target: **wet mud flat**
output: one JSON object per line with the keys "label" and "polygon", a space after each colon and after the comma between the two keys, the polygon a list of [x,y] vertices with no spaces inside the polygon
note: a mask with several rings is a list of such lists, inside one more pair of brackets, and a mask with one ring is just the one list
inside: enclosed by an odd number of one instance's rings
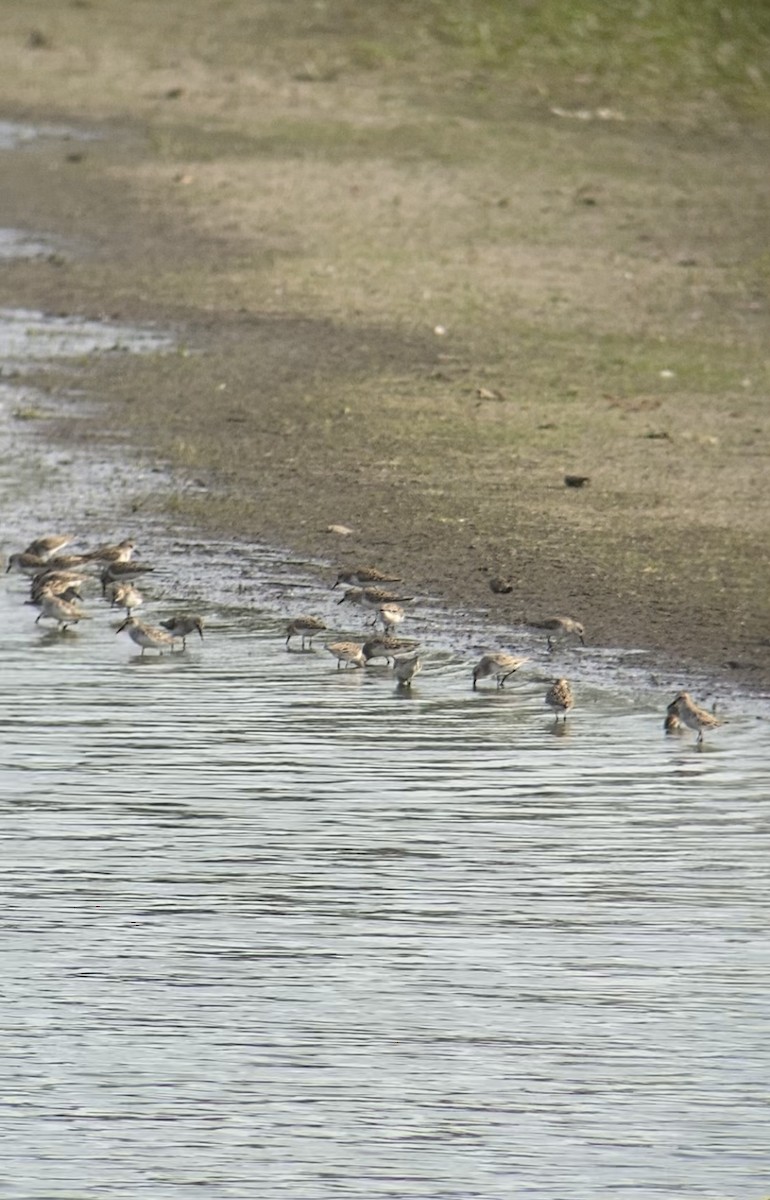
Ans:
{"label": "wet mud flat", "polygon": [[[704,666],[726,685],[765,690],[770,679],[770,644],[760,494],[768,453],[767,417],[761,413],[763,378],[750,334],[744,354],[752,374],[730,377],[729,410],[712,409],[708,433],[699,432],[701,398],[696,394],[669,396],[677,373],[664,365],[683,353],[668,346],[640,372],[659,381],[656,393],[591,395],[580,363],[576,396],[569,381],[540,396],[541,367],[519,397],[500,345],[469,327],[377,318],[364,306],[358,315],[342,306],[325,314],[316,295],[305,302],[276,283],[285,262],[285,249],[247,241],[237,220],[218,224],[188,209],[185,170],[170,172],[167,151],[160,153],[144,131],[123,125],[73,151],[68,141],[27,138],[11,152],[15,167],[0,224],[28,238],[78,239],[78,250],[45,258],[16,258],[0,285],[2,301],[80,317],[94,314],[167,328],[177,340],[178,353],[87,357],[78,364],[76,386],[87,402],[88,420],[52,402],[37,432],[52,443],[99,445],[173,471],[178,487],[142,501],[209,538],[287,546],[302,557],[347,567],[370,561],[405,576],[420,593],[436,597],[459,615],[480,612],[519,639],[529,621],[560,613],[582,619],[593,645],[666,654],[696,670]],[[74,384],[70,366],[36,381],[50,397]],[[532,374],[533,331],[518,325],[516,356]],[[564,487],[564,475],[580,466],[591,478],[581,489]],[[512,592],[499,595],[488,584],[499,574],[513,581]],[[182,139],[184,159],[195,160],[195,139]],[[334,524],[352,530],[346,538],[328,531]]]}

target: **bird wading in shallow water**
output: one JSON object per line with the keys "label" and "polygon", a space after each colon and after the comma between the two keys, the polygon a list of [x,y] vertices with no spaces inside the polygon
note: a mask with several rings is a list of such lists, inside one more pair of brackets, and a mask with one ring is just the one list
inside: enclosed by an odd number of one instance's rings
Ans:
{"label": "bird wading in shallow water", "polygon": [[557,722],[561,714],[565,723],[568,710],[574,706],[574,699],[571,688],[567,680],[562,678],[555,681],[545,694],[544,703],[554,712]]}
{"label": "bird wading in shallow water", "polygon": [[101,572],[100,579],[102,586],[102,594],[105,595],[108,585],[115,582],[121,582],[132,581],[140,576],[154,571],[155,567],[137,562],[112,562]]}
{"label": "bird wading in shallow water", "polygon": [[676,700],[667,706],[663,727],[666,734],[679,734],[684,731],[684,727],[678,713],[677,704]]}
{"label": "bird wading in shallow water", "polygon": [[122,608],[126,610],[128,616],[132,615],[132,610],[141,606],[144,602],[144,598],[141,592],[130,582],[112,582],[105,588],[105,597],[110,603],[111,607]]}
{"label": "bird wading in shallow water", "polygon": [[422,670],[422,662],[416,653],[412,655],[396,656],[394,659],[394,671],[399,687],[410,687],[414,676]]}
{"label": "bird wading in shallow water", "polygon": [[11,554],[7,560],[6,573],[15,572],[25,575],[31,578],[48,568],[48,556],[42,556],[26,552]]}
{"label": "bird wading in shallow water", "polygon": [[339,572],[333,588],[336,588],[339,584],[344,583],[349,585],[365,587],[372,585],[379,585],[385,583],[393,583],[402,581],[401,577],[389,575],[372,566],[362,567],[352,570],[344,570]]}
{"label": "bird wading in shallow water", "polygon": [[31,542],[26,548],[24,552],[43,559],[47,559],[56,554],[73,541],[73,537],[69,535],[59,536],[54,535],[52,536],[45,536]]}
{"label": "bird wading in shallow water", "polygon": [[70,601],[43,588],[34,604],[41,609],[35,621],[36,625],[42,618],[56,620],[62,632],[70,625],[76,624],[83,620],[90,620],[90,616]]}
{"label": "bird wading in shallow water", "polygon": [[127,618],[116,630],[116,634],[126,631],[135,644],[141,647],[142,657],[146,649],[156,649],[162,654],[167,650],[173,651],[174,639],[171,634],[160,628],[142,623],[132,616]]}
{"label": "bird wading in shallow water", "polygon": [[351,666],[355,668],[365,667],[366,663],[361,644],[349,642],[328,643],[325,649],[337,659],[337,669]]}
{"label": "bird wading in shallow water", "polygon": [[306,644],[312,648],[312,639],[321,632],[325,631],[327,627],[321,619],[313,616],[300,616],[290,621],[286,628],[286,647],[288,648],[293,637],[301,636],[301,649],[306,649]]}
{"label": "bird wading in shallow water", "polygon": [[549,651],[553,650],[556,643],[566,640],[577,639],[584,647],[584,628],[581,623],[570,617],[553,617],[537,622],[531,622],[532,627],[541,629],[547,632],[547,644]]}
{"label": "bird wading in shallow water", "polygon": [[366,588],[356,587],[347,589],[341,598],[337,603],[341,605],[346,602],[354,603],[370,610],[378,610],[383,607],[396,606],[412,601],[413,597],[402,596],[379,587],[370,587]]}
{"label": "bird wading in shallow water", "polygon": [[722,720],[707,710],[701,707],[694,701],[689,693],[683,691],[678,694],[669,706],[667,712],[674,709],[681,722],[689,728],[697,731],[698,735],[696,740],[698,744],[703,742],[704,730],[716,728],[723,724]]}
{"label": "bird wading in shallow water", "polygon": [[391,603],[389,604],[384,604],[379,607],[377,619],[382,622],[383,629],[385,636],[390,636],[393,630],[404,621],[406,614],[404,609],[400,604]]}
{"label": "bird wading in shallow water", "polygon": [[131,539],[126,539],[120,543],[112,545],[108,544],[100,546],[89,552],[87,557],[91,560],[97,562],[102,562],[106,564],[130,561],[136,548],[136,543]]}
{"label": "bird wading in shallow water", "polygon": [[478,681],[491,676],[495,676],[498,688],[502,688],[508,678],[530,659],[523,657],[517,657],[504,652],[485,654],[473,669],[473,689],[476,690]]}
{"label": "bird wading in shallow water", "polygon": [[401,639],[384,634],[376,636],[364,643],[362,650],[367,663],[376,658],[384,658],[389,662],[399,654],[415,652],[419,644],[413,639]]}
{"label": "bird wading in shallow water", "polygon": [[182,642],[182,649],[186,648],[186,637],[196,632],[203,641],[203,620],[198,614],[180,614],[166,620],[161,621],[160,625],[171,634],[172,638]]}

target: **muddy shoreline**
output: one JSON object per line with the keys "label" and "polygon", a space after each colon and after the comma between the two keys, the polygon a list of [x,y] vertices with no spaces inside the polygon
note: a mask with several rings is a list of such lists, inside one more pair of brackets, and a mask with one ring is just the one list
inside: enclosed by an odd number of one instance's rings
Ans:
{"label": "muddy shoreline", "polygon": [[[662,398],[591,397],[582,382],[550,399],[514,396],[512,368],[503,351],[474,327],[444,329],[427,321],[375,320],[370,312],[325,312],[315,296],[305,306],[273,285],[277,250],[245,243],[242,229],[181,220],[184,178],[143,181],[140,169],[154,154],[145,127],[101,126],[101,138],[84,146],[50,139],[2,155],[14,163],[0,211],[0,225],[61,239],[72,250],[7,265],[0,286],[1,305],[146,323],[172,330],[181,352],[134,359],[96,358],[33,379],[54,399],[58,389],[78,388],[88,400],[89,420],[47,420],[40,433],[61,443],[98,441],[161,463],[200,485],[164,499],[175,519],[207,534],[273,543],[344,566],[373,563],[399,574],[416,590],[456,610],[486,611],[492,624],[516,627],[558,612],[582,619],[592,645],[647,650],[712,674],[732,687],[766,690],[770,682],[770,631],[764,527],[751,496],[767,458],[767,424],[758,415],[760,382],[752,375],[747,411],[738,411],[739,391],[729,397],[718,432],[696,444],[687,429],[675,430],[676,408]],[[704,519],[702,496],[730,485],[732,472],[738,483],[734,523]],[[713,466],[729,426],[741,428],[729,462]],[[570,425],[581,404],[591,419],[571,447]],[[592,476],[585,489],[565,488],[563,478],[570,469]],[[497,595],[488,585],[495,575],[511,578],[511,593]],[[337,523],[354,531],[346,538],[327,530]],[[255,277],[243,284],[244,254]],[[665,411],[666,427],[658,438],[655,424]],[[679,402],[698,409],[698,395]]]}

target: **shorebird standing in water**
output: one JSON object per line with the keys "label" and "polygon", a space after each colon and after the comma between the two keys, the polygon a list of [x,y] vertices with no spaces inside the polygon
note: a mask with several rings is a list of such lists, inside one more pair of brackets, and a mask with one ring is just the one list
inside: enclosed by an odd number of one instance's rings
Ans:
{"label": "shorebird standing in water", "polygon": [[44,571],[32,577],[30,590],[31,600],[33,604],[38,600],[42,592],[46,591],[69,600],[67,593],[71,593],[81,599],[79,589],[86,579],[84,575],[71,572]]}
{"label": "shorebird standing in water", "polygon": [[397,656],[394,659],[394,670],[398,683],[398,687],[410,687],[414,677],[422,668],[422,663],[417,654]]}
{"label": "shorebird standing in water", "polygon": [[402,582],[401,577],[390,575],[383,572],[374,567],[361,567],[356,569],[340,571],[335,582],[332,586],[336,588],[340,583],[364,587],[386,583]]}
{"label": "shorebird standing in water", "polygon": [[385,636],[390,636],[397,625],[403,622],[405,618],[405,610],[401,605],[393,603],[380,605],[378,612],[378,618],[382,623]]}
{"label": "shorebird standing in water", "polygon": [[128,616],[132,615],[132,610],[144,604],[144,598],[141,592],[130,582],[112,582],[105,588],[105,598],[109,600],[111,607],[124,608]]}
{"label": "shorebird standing in water", "polygon": [[342,604],[346,602],[352,602],[370,610],[378,610],[385,606],[398,606],[414,598],[409,596],[402,596],[379,587],[355,587],[346,590],[338,604]]}
{"label": "shorebird standing in water", "polygon": [[532,627],[548,631],[547,644],[549,652],[553,650],[555,643],[570,639],[576,639],[580,641],[581,645],[585,645],[584,636],[584,628],[581,623],[570,617],[553,617],[537,622],[531,622]]}
{"label": "shorebird standing in water", "polygon": [[47,559],[61,550],[72,542],[73,538],[69,535],[59,536],[54,535],[52,536],[45,536],[32,541],[26,548],[24,554],[30,554],[43,559]]}
{"label": "shorebird standing in water", "polygon": [[100,574],[103,595],[106,595],[106,590],[110,583],[131,581],[146,573],[152,572],[155,568],[150,565],[129,561],[127,562],[111,562]]}
{"label": "shorebird standing in water", "polygon": [[306,649],[306,643],[312,649],[312,639],[321,632],[325,631],[327,627],[321,619],[313,616],[300,616],[290,621],[286,628],[286,647],[289,648],[292,637],[301,636],[301,649]]}
{"label": "shorebird standing in water", "polygon": [[523,657],[516,657],[504,652],[485,654],[473,670],[473,689],[476,690],[478,680],[495,675],[498,689],[504,687],[505,681],[530,659]]}
{"label": "shorebird standing in water", "polygon": [[718,727],[723,723],[721,719],[695,703],[690,694],[686,692],[680,692],[668,708],[667,713],[674,709],[677,715],[684,725],[698,732],[697,745],[703,742],[704,730]]}
{"label": "shorebird standing in water", "polygon": [[201,640],[203,640],[203,619],[195,614],[181,614],[163,621],[159,624],[170,633],[173,638],[182,642],[182,650],[186,649],[186,637],[195,632],[199,634]]}
{"label": "shorebird standing in water", "polygon": [[88,554],[70,554],[68,555],[56,555],[49,557],[46,561],[46,569],[50,571],[58,571],[75,570],[84,566],[90,562]]}
{"label": "shorebird standing in water", "polygon": [[349,665],[356,668],[365,667],[366,661],[360,644],[349,642],[328,643],[325,649],[337,659],[337,669],[339,670],[344,664],[346,669]]}
{"label": "shorebird standing in water", "polygon": [[11,554],[7,559],[6,573],[15,572],[32,577],[48,568],[48,556],[42,556],[25,551]]}
{"label": "shorebird standing in water", "polygon": [[667,706],[663,727],[666,734],[679,734],[683,732],[684,727],[678,713],[677,700],[675,700]]}
{"label": "shorebird standing in water", "polygon": [[116,634],[125,631],[135,643],[141,647],[143,656],[146,649],[156,649],[162,654],[167,650],[173,651],[174,639],[170,633],[154,626],[147,625],[130,616],[116,629]]}
{"label": "shorebird standing in water", "polygon": [[35,621],[36,625],[43,618],[55,620],[58,624],[62,632],[70,625],[76,624],[82,620],[91,619],[89,615],[72,602],[43,588],[34,604],[41,609]]}
{"label": "shorebird standing in water", "polygon": [[117,544],[104,544],[89,552],[88,557],[92,561],[105,563],[105,564],[130,561],[136,548],[136,543],[131,539],[126,539]]}
{"label": "shorebird standing in water", "polygon": [[567,680],[562,678],[555,681],[548,690],[543,701],[554,712],[557,723],[561,713],[566,724],[567,713],[574,703],[573,693]]}
{"label": "shorebird standing in water", "polygon": [[385,658],[388,663],[398,655],[405,652],[413,652],[417,650],[419,644],[413,639],[401,639],[384,634],[376,636],[364,643],[362,650],[367,663],[376,658]]}

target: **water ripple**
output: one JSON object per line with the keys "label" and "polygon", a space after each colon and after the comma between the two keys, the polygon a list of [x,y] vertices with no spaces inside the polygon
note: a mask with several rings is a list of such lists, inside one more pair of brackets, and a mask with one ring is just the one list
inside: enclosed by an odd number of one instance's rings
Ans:
{"label": "water ripple", "polygon": [[53,639],[38,632],[12,578],[0,594],[3,748],[0,769],[5,840],[4,905],[6,936],[3,1127],[9,1195],[27,1199],[213,1196],[357,1197],[438,1200],[522,1196],[749,1197],[766,1190],[768,828],[767,725],[739,715],[697,751],[692,738],[664,739],[659,705],[584,686],[566,729],[555,736],[535,667],[504,692],[472,691],[466,662],[431,650],[411,692],[398,693],[387,669],[339,673],[326,653],[286,654],[274,617],[225,614],[201,646],[162,660],[141,660],[100,611],[87,629]]}

